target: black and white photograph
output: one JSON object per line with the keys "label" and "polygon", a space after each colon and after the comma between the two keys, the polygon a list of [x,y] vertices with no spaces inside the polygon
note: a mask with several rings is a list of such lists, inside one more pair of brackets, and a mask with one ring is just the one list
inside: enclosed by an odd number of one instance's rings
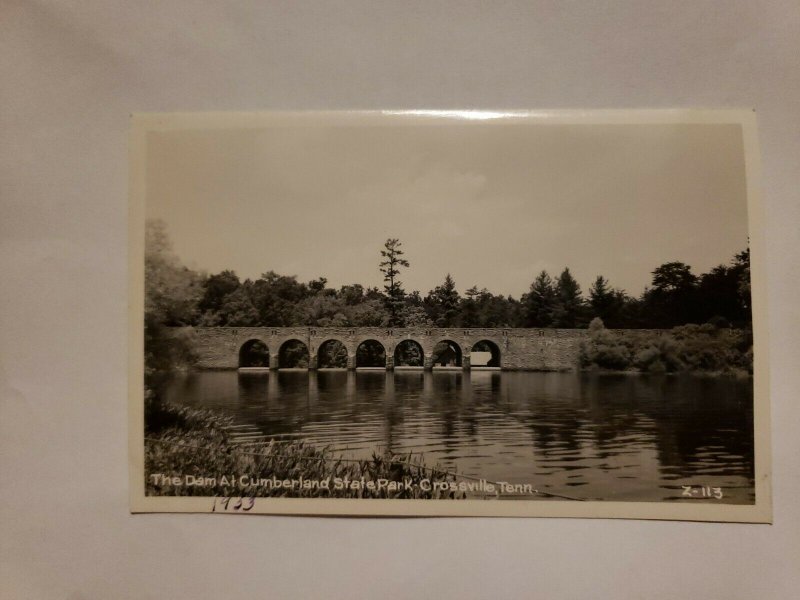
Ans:
{"label": "black and white photograph", "polygon": [[132,118],[130,379],[131,499],[133,511],[421,515],[591,516],[763,522],[771,519],[763,311],[754,114],[746,111],[597,111],[593,112],[388,111],[368,112],[138,114]]}

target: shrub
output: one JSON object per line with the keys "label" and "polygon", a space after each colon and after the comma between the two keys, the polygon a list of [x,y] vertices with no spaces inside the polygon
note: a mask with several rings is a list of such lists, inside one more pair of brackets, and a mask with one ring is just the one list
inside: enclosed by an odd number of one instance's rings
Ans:
{"label": "shrub", "polygon": [[660,353],[656,347],[652,346],[649,346],[638,352],[634,357],[634,365],[641,370],[647,370],[652,363],[659,359]]}
{"label": "shrub", "polygon": [[752,337],[750,333],[733,332],[728,329],[721,329],[710,323],[699,325],[691,324],[675,328],[669,332],[652,332],[641,334],[623,334],[606,330],[600,319],[594,319],[589,327],[589,338],[581,346],[581,364],[585,367],[624,370],[632,367],[645,372],[674,372],[678,371],[752,373]]}
{"label": "shrub", "polygon": [[586,367],[590,366],[607,369],[624,370],[630,365],[630,350],[615,334],[605,329],[602,319],[596,317],[589,323],[589,340],[581,345],[581,364]]}
{"label": "shrub", "polygon": [[674,372],[686,368],[679,356],[678,347],[674,340],[665,336],[660,336],[655,339],[649,340],[648,345],[643,349],[638,351],[634,358],[634,365],[641,370],[651,372]]}
{"label": "shrub", "polygon": [[630,363],[629,355],[626,348],[621,345],[604,345],[598,344],[595,350],[592,362],[602,368],[621,370],[626,369]]}

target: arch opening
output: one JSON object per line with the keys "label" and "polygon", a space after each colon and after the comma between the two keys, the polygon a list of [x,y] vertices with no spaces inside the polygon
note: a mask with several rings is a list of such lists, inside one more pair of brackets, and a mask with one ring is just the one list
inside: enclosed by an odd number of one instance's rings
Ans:
{"label": "arch opening", "polygon": [[501,368],[501,356],[499,347],[493,342],[489,340],[481,340],[474,344],[471,350],[470,357],[470,368],[478,367]]}
{"label": "arch opening", "polygon": [[365,367],[378,368],[386,366],[386,353],[383,344],[376,340],[366,340],[358,346],[356,353],[356,367]]}
{"label": "arch opening", "polygon": [[424,354],[422,346],[414,340],[406,339],[397,344],[394,354],[394,363],[395,367],[422,367],[424,364]]}
{"label": "arch opening", "polygon": [[347,350],[344,344],[338,340],[332,339],[324,342],[319,346],[318,353],[318,368],[346,368],[348,355]]}
{"label": "arch opening", "polygon": [[433,356],[432,363],[433,367],[462,367],[462,352],[460,346],[455,342],[451,340],[442,340],[436,344],[433,350]]}
{"label": "arch opening", "polygon": [[255,338],[244,343],[239,350],[239,355],[238,364],[239,368],[269,368],[269,351],[267,345],[262,341]]}
{"label": "arch opening", "polygon": [[281,345],[278,357],[278,368],[309,368],[309,353],[307,345],[299,340],[288,340]]}

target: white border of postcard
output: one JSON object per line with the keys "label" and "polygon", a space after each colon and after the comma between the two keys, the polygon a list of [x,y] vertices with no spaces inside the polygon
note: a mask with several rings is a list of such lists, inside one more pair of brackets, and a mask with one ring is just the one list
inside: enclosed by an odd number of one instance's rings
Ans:
{"label": "white border of postcard", "polygon": [[129,240],[129,462],[131,512],[220,512],[213,497],[170,497],[145,495],[144,456],[144,349],[143,328],[146,135],[150,131],[193,129],[253,128],[282,124],[346,124],[352,126],[371,126],[383,124],[435,125],[470,120],[488,120],[510,126],[521,123],[580,124],[637,124],[728,123],[742,125],[745,154],[751,258],[751,277],[754,343],[754,403],[755,505],[722,505],[673,502],[630,502],[542,500],[530,501],[500,500],[429,500],[256,498],[252,510],[244,514],[404,516],[568,517],[652,519],[768,523],[772,520],[771,485],[769,384],[765,273],[765,239],[763,209],[759,193],[760,166],[755,113],[749,110],[713,110],[672,109],[668,110],[421,111],[261,112],[138,114],[131,117]]}

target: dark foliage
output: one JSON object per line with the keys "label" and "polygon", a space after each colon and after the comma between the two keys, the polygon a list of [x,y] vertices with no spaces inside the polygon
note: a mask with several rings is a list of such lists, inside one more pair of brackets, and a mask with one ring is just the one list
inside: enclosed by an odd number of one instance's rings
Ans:
{"label": "dark foliage", "polygon": [[[237,446],[227,432],[230,420],[212,412],[185,407],[181,408],[150,398],[146,400],[145,473],[169,473],[200,474],[220,478],[212,487],[176,486],[157,483],[150,478],[146,479],[146,495],[259,496],[385,498],[461,499],[466,495],[462,492],[450,491],[447,484],[457,482],[456,475],[425,465],[420,454],[374,454],[370,459],[348,461],[327,451],[299,442],[280,443],[274,442],[260,446]],[[297,479],[302,476],[305,480],[320,481],[331,478],[376,482],[380,480],[411,484],[407,486],[362,488],[326,489],[317,488],[295,489],[264,487],[242,487],[235,481],[228,485],[221,483],[221,475],[246,474],[253,478]],[[431,485],[419,486],[422,479],[427,480]]]}
{"label": "dark foliage", "polygon": [[638,335],[606,329],[599,318],[594,318],[589,327],[590,333],[589,340],[583,344],[581,362],[584,367],[622,371],[628,370],[658,373],[683,372],[727,373],[742,375],[752,373],[752,338],[747,331],[732,331],[718,328],[710,324],[697,325],[691,324],[673,328],[670,332],[655,331]]}
{"label": "dark foliage", "polygon": [[[511,327],[585,327],[597,316],[610,328],[670,328],[682,325],[709,323],[719,328],[748,329],[751,323],[749,250],[736,254],[728,265],[720,265],[703,274],[695,275],[688,264],[672,261],[653,269],[651,285],[638,297],[630,296],[599,275],[585,295],[567,267],[555,278],[542,270],[519,300],[473,286],[460,295],[449,273],[441,284],[423,296],[417,291],[405,292],[399,279],[401,269],[409,267],[398,239],[388,239],[382,248],[379,268],[385,280],[384,289],[368,288],[356,283],[333,289],[323,276],[303,284],[297,278],[268,271],[254,281],[241,281],[232,270],[204,277],[180,265],[172,254],[164,226],[156,223],[148,234],[147,279],[149,339],[156,339],[154,327],[181,325],[230,326],[302,326]],[[155,363],[161,355],[180,354],[180,347],[153,348]]]}

